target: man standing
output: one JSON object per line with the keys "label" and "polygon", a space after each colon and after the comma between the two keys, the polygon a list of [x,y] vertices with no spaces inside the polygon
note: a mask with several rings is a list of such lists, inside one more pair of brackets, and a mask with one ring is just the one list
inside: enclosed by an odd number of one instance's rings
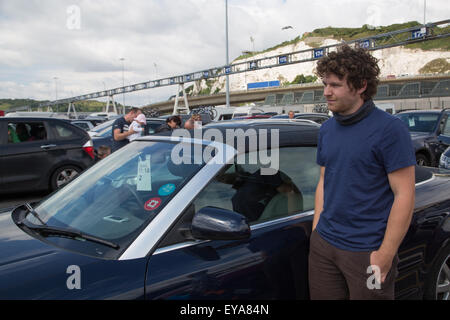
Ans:
{"label": "man standing", "polygon": [[134,107],[125,115],[115,120],[112,127],[113,144],[112,148],[112,152],[117,150],[126,145],[129,141],[127,137],[137,132],[129,130],[129,126],[136,117],[143,112],[138,108]]}
{"label": "man standing", "polygon": [[319,60],[317,67],[317,73],[323,81],[328,107],[335,115],[321,126],[318,141],[317,162],[321,167],[320,177],[316,190],[314,219],[310,245],[309,272],[310,295],[312,299],[394,299],[394,283],[397,275],[398,249],[409,227],[414,206],[415,188],[415,156],[409,132],[402,121],[377,108],[372,101],[377,89],[379,70],[376,59],[363,49],[353,49],[346,45]]}

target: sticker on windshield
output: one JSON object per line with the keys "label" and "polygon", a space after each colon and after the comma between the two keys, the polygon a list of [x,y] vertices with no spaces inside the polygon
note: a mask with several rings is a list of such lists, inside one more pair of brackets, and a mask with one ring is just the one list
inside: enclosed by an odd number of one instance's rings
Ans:
{"label": "sticker on windshield", "polygon": [[174,184],[170,183],[169,183],[160,187],[158,191],[158,195],[163,196],[167,196],[171,194],[175,191],[176,187]]}
{"label": "sticker on windshield", "polygon": [[415,122],[414,118],[409,118],[408,121],[409,121],[409,125],[410,127],[414,127],[415,126]]}
{"label": "sticker on windshield", "polygon": [[145,160],[141,160],[139,157],[138,167],[137,178],[137,191],[152,191],[151,167],[151,156],[147,154]]}
{"label": "sticker on windshield", "polygon": [[148,211],[152,211],[158,208],[162,202],[162,201],[158,196],[147,201],[144,206],[144,209]]}

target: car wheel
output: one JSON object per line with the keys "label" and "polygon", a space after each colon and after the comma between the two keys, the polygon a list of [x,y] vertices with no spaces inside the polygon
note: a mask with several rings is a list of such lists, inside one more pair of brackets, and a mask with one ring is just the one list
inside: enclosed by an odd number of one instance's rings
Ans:
{"label": "car wheel", "polygon": [[69,166],[64,166],[57,169],[53,174],[51,178],[51,190],[55,190],[63,186],[73,179],[75,177],[81,172],[81,169],[75,166]]}
{"label": "car wheel", "polygon": [[447,246],[437,259],[435,264],[432,268],[425,293],[424,298],[428,300],[450,300],[450,246]]}
{"label": "car wheel", "polygon": [[426,155],[422,154],[423,153],[419,153],[417,154],[416,155],[416,164],[420,166],[430,166],[431,164]]}

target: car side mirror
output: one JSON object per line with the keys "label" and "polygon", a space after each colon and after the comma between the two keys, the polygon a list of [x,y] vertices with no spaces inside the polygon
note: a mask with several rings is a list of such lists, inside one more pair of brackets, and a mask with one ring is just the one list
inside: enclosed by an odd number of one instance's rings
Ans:
{"label": "car side mirror", "polygon": [[204,207],[195,214],[191,226],[191,234],[195,239],[204,240],[240,240],[249,238],[251,234],[250,227],[246,218],[242,215],[238,213],[224,209],[213,207]]}

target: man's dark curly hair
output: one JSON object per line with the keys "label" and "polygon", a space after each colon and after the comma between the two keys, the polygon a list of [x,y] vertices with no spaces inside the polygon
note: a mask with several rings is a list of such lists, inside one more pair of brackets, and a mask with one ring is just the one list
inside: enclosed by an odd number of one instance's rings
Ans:
{"label": "man's dark curly hair", "polygon": [[361,95],[364,101],[371,99],[376,94],[379,81],[378,77],[380,72],[380,70],[377,64],[378,60],[370,54],[367,50],[360,48],[352,49],[347,44],[339,47],[336,52],[332,52],[320,59],[317,64],[316,73],[320,78],[324,78],[329,73],[335,74],[341,81],[347,75],[347,83],[349,87],[358,90],[364,86],[364,81],[367,81],[367,88]]}

